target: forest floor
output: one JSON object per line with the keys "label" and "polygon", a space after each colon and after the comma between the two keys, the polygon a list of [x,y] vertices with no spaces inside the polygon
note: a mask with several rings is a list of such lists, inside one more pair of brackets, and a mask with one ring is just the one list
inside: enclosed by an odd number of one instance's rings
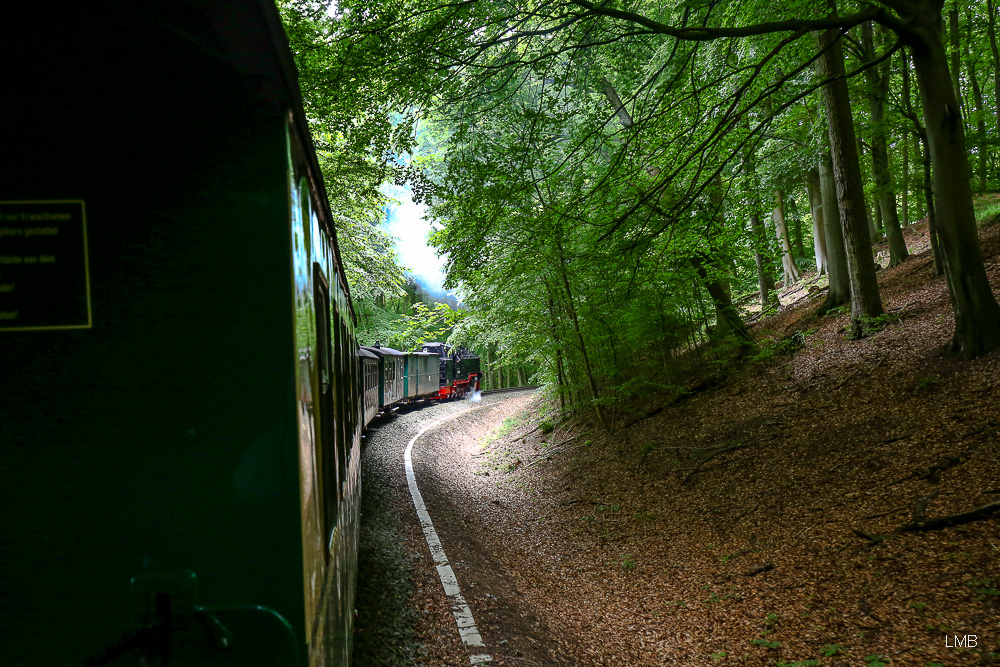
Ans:
{"label": "forest floor", "polygon": [[[582,415],[559,421],[541,396],[515,396],[500,413],[429,445],[418,465],[417,481],[430,489],[428,505],[462,581],[474,585],[466,594],[496,665],[706,666],[710,665],[916,667],[1000,664],[1000,514],[948,528],[894,532],[912,522],[960,513],[1000,501],[1000,352],[966,363],[946,356],[954,320],[944,279],[935,276],[924,224],[906,230],[911,259],[878,275],[888,321],[882,330],[859,341],[844,338],[848,315],[813,316],[825,293],[796,286],[783,295],[783,310],[752,328],[760,347],[755,359],[735,367],[703,358],[684,398],[651,390],[610,436]],[[452,621],[433,620],[444,598],[419,553],[421,536],[414,520],[400,519],[402,540],[411,555],[402,605],[414,610],[403,632],[421,647],[400,664],[468,665]],[[1000,293],[1000,223],[982,228],[985,263],[995,291]]]}

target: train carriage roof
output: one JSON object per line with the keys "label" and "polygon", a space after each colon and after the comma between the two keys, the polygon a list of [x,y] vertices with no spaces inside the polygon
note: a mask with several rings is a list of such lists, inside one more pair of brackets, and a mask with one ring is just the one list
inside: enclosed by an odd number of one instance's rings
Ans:
{"label": "train carriage roof", "polygon": [[380,357],[391,357],[395,356],[402,357],[407,354],[391,348],[383,347],[362,346],[361,350],[366,350]]}
{"label": "train carriage roof", "polygon": [[[356,326],[357,320],[336,235],[334,216],[329,209],[329,199],[310,133],[298,80],[298,72],[278,10],[273,0],[215,0],[211,2],[155,2],[141,8],[126,10],[145,20],[166,26],[234,67],[244,82],[256,87],[261,103],[284,107],[292,119],[291,127],[308,163],[308,178],[316,201],[318,217],[332,243],[341,286],[347,296],[351,317]],[[104,11],[125,12],[124,4],[119,9],[117,1],[97,4],[106,6]],[[79,3],[57,2],[57,8],[46,9],[56,13],[59,4],[74,5]]]}

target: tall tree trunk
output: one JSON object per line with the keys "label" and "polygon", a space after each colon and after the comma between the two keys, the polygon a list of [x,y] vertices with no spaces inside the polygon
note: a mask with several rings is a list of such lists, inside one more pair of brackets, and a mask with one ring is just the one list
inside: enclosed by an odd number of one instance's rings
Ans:
{"label": "tall tree trunk", "polygon": [[[827,113],[833,165],[845,245],[851,291],[851,334],[856,337],[866,335],[869,321],[885,313],[881,301],[869,235],[866,225],[866,206],[850,103],[839,30],[833,29],[820,33],[820,48],[824,50],[819,60],[825,77],[837,77],[823,87],[823,97]],[[828,0],[828,7],[834,9],[833,0]]]}
{"label": "tall tree trunk", "polygon": [[580,348],[592,400],[592,405],[598,422],[607,433],[612,433],[612,428],[604,415],[599,403],[600,396],[588,354],[585,340],[582,334],[573,298],[572,290],[568,278],[565,255],[562,240],[562,230],[561,223],[557,223],[557,227],[555,237],[558,254],[558,263],[560,275],[567,298],[568,311]]}
{"label": "tall tree trunk", "polygon": [[[759,199],[760,186],[756,173],[756,156],[752,148],[747,157],[747,189],[751,202],[750,223],[755,262],[758,277],[759,293],[763,314],[772,309],[777,310],[781,304],[775,289],[775,281],[770,253],[766,235],[766,228],[761,219],[761,205]],[[749,121],[746,117],[744,121],[749,128]]]}
{"label": "tall tree trunk", "polygon": [[913,55],[924,113],[931,159],[939,225],[938,230],[946,277],[955,313],[955,331],[952,343],[952,352],[964,359],[980,356],[1000,346],[1000,308],[992,291],[984,267],[973,206],[964,129],[948,66],[940,18],[933,15],[941,0],[912,0],[913,12],[907,15],[914,38]]}
{"label": "tall tree trunk", "polygon": [[806,254],[804,246],[804,238],[801,218],[796,214],[792,219],[792,231],[795,244],[796,257],[806,258]]}
{"label": "tall tree trunk", "polygon": [[882,235],[876,223],[875,211],[877,210],[877,201],[874,207],[866,198],[865,203],[866,215],[871,245],[877,244],[882,240]]}
{"label": "tall tree trunk", "polygon": [[[872,158],[874,179],[876,184],[879,208],[890,251],[889,267],[899,265],[909,256],[898,217],[895,189],[892,180],[889,161],[886,135],[887,131],[884,115],[885,100],[888,93],[889,73],[887,60],[884,67],[869,67],[865,72],[872,131]],[[865,60],[870,62],[876,58],[872,23],[868,22],[862,24],[862,46]]]}
{"label": "tall tree trunk", "polygon": [[903,185],[901,190],[902,200],[902,217],[901,224],[904,229],[908,228],[910,224],[909,195],[910,178],[909,171],[909,132],[904,132],[902,140],[903,141],[902,158],[902,179]]}
{"label": "tall tree trunk", "polygon": [[723,283],[717,275],[711,275],[708,270],[713,268],[713,273],[718,273],[718,265],[707,254],[699,253],[692,257],[691,261],[714,304],[718,316],[723,319],[717,319],[717,325],[722,330],[724,322],[725,331],[733,333],[741,344],[748,345],[751,339],[747,328],[740,317]]}
{"label": "tall tree trunk", "polygon": [[[960,46],[959,17],[957,1],[948,12],[949,26],[948,33],[950,41],[951,76],[953,87],[954,96],[957,101],[962,100],[960,81]],[[956,109],[960,109],[960,105],[956,105]]]}
{"label": "tall tree trunk", "polygon": [[564,367],[561,348],[557,348],[556,352],[557,372],[557,380],[559,384],[560,411],[564,411],[566,404],[566,391],[567,391],[564,371]]}
{"label": "tall tree trunk", "polygon": [[564,345],[558,333],[557,325],[558,323],[558,316],[553,297],[554,288],[546,280],[545,284],[547,293],[547,297],[550,325],[550,330],[552,339],[556,346],[556,367],[558,390],[560,402],[560,410],[564,412],[566,403],[567,384],[564,371],[563,354],[562,349]]}
{"label": "tall tree trunk", "polygon": [[487,350],[487,377],[490,389],[495,389],[499,387],[498,379],[494,377],[495,369],[495,355],[494,346],[490,345]]}
{"label": "tall tree trunk", "polygon": [[791,197],[785,197],[785,202],[786,222],[788,222],[790,238],[793,240],[793,256],[797,259],[804,259],[806,256],[803,237],[801,218],[798,212],[798,207],[795,198]]}
{"label": "tall tree trunk", "polygon": [[850,289],[849,274],[835,182],[830,154],[828,150],[820,156],[819,171],[827,256],[827,267],[829,278],[829,287],[827,297],[816,313],[821,315],[850,301]]}
{"label": "tall tree trunk", "polygon": [[780,308],[780,301],[775,289],[775,281],[769,257],[765,258],[762,252],[768,247],[765,235],[765,227],[760,217],[759,211],[755,210],[750,215],[750,222],[754,248],[754,254],[759,286],[761,303],[763,311]]}
{"label": "tall tree trunk", "polygon": [[[978,159],[978,170],[979,190],[984,192],[987,188],[987,158],[986,141],[985,116],[983,96],[978,80],[975,60],[971,53],[970,46],[971,40],[966,39],[965,44],[965,54],[969,79],[973,94],[973,102],[975,106],[976,127],[977,139],[976,143]],[[967,8],[968,23],[971,27],[973,21],[972,10]]]}
{"label": "tall tree trunk", "polygon": [[944,258],[940,248],[932,172],[931,156],[926,129],[921,126],[919,135],[921,151],[921,158],[923,170],[923,185],[928,221],[928,234],[935,266],[935,275],[940,276],[945,276]]}
{"label": "tall tree trunk", "polygon": [[772,213],[772,219],[775,225],[777,235],[782,253],[783,279],[783,284],[786,289],[800,278],[799,273],[794,261],[788,230],[785,218],[783,194],[780,189],[775,191],[776,205]]}
{"label": "tall tree trunk", "polygon": [[903,108],[905,114],[913,123],[916,140],[914,150],[922,165],[924,202],[926,208],[928,221],[928,235],[934,260],[936,275],[940,276],[944,275],[943,259],[938,241],[929,145],[926,129],[913,109],[911,97],[910,78],[910,64],[909,57],[905,49],[901,51],[902,65],[902,82]]}
{"label": "tall tree trunk", "polygon": [[826,243],[823,216],[823,206],[820,181],[819,169],[815,167],[807,173],[806,186],[809,201],[812,220],[814,248],[814,253],[817,270],[817,277],[825,275],[827,271],[827,262]]}
{"label": "tall tree trunk", "polygon": [[[715,250],[712,255],[718,260],[715,264],[716,269],[714,279],[725,295],[725,301],[721,302],[713,297],[716,313],[716,331],[721,337],[732,331],[730,325],[728,313],[724,311],[727,303],[731,304],[731,277],[736,276],[736,267],[731,257],[725,257],[722,252]],[[709,191],[711,204],[714,211],[715,227],[709,231],[709,238],[711,239],[724,228],[725,223],[723,210],[724,198],[722,181],[720,175],[715,178]]]}
{"label": "tall tree trunk", "polygon": [[987,26],[988,35],[991,49],[994,80],[994,100],[995,104],[994,115],[996,122],[997,137],[1000,139],[1000,49],[998,46],[996,35],[996,11],[993,0],[987,0],[988,21]]}

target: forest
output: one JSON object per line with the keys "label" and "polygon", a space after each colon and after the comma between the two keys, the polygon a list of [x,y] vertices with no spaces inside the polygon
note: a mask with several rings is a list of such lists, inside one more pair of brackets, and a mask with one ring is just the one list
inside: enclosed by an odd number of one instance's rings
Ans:
{"label": "forest", "polygon": [[[577,585],[578,607],[595,609],[584,623],[553,581],[545,611],[573,626],[581,664],[742,664],[795,665],[990,664],[1000,659],[996,633],[997,442],[1000,252],[1000,54],[996,0],[820,0],[603,0],[395,0],[391,2],[280,0],[354,298],[360,342],[411,348],[433,338],[467,346],[484,358],[488,387],[538,384],[544,400],[483,441],[483,473],[519,486],[509,512],[538,536],[619,598],[609,607]],[[437,304],[409,279],[384,228],[388,184],[407,187],[434,223],[430,241],[446,260],[446,285],[458,299]],[[938,647],[942,633],[977,630],[990,637],[975,651],[954,653]],[[663,625],[701,629],[694,644],[659,636]],[[547,576],[542,557],[533,552],[513,570]],[[396,639],[371,629],[359,646],[393,647]],[[538,653],[538,664],[563,664]],[[402,664],[398,656],[370,664]]]}
{"label": "forest", "polygon": [[[860,339],[888,321],[875,272],[907,261],[906,229],[926,219],[936,270],[947,283],[955,320],[950,353],[972,360],[1000,346],[1000,308],[986,278],[978,236],[973,194],[995,188],[1000,179],[995,148],[1000,140],[1000,62],[994,1],[947,4],[926,0],[849,3],[776,2],[593,3],[586,0],[516,4],[483,1],[363,3],[291,0],[281,3],[333,209],[340,215],[340,242],[361,316],[361,339],[406,345],[442,335],[494,356],[498,366],[516,367],[556,393],[562,403],[586,406],[609,431],[617,408],[652,385],[671,386],[677,358],[707,345],[743,356],[754,348],[747,326],[782,307],[780,293],[800,281],[826,293],[817,315],[842,307],[850,310],[849,336]],[[380,223],[386,202],[383,183],[408,184],[436,224],[432,242],[447,259],[447,286],[461,294],[462,309],[417,304],[406,294],[403,270]]]}

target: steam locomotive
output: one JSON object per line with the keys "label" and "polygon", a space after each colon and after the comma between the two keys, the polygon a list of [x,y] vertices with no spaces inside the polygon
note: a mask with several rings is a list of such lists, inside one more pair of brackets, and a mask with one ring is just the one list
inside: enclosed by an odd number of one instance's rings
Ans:
{"label": "steam locomotive", "polygon": [[350,664],[357,556],[361,433],[375,415],[407,400],[457,398],[476,387],[479,360],[436,342],[413,354],[356,345],[354,313],[318,160],[314,154],[292,59],[278,13],[268,0],[139,3],[54,1],[11,5],[5,19],[17,28],[0,41],[6,104],[0,105],[0,351],[0,569],[2,573],[0,665],[340,666]]}

